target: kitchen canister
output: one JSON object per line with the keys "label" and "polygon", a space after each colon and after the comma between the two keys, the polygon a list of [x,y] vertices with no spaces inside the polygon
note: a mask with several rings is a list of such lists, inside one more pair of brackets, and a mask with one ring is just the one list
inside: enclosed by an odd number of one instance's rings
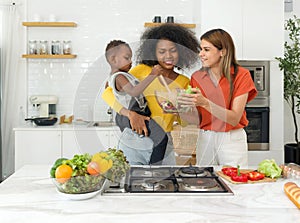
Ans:
{"label": "kitchen canister", "polygon": [[41,40],[39,46],[39,54],[42,55],[48,54],[48,41],[46,40]]}
{"label": "kitchen canister", "polygon": [[63,54],[68,55],[72,53],[72,42],[70,40],[66,40],[64,41],[63,42]]}
{"label": "kitchen canister", "polygon": [[52,40],[51,45],[51,54],[53,55],[57,55],[61,54],[61,48],[60,41],[58,40]]}
{"label": "kitchen canister", "polygon": [[36,54],[38,53],[37,42],[36,40],[29,40],[28,45],[28,54]]}

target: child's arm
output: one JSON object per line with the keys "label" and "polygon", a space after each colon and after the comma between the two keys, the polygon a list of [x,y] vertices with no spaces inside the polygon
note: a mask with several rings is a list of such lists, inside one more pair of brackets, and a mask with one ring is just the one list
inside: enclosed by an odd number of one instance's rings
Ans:
{"label": "child's arm", "polygon": [[159,65],[155,65],[152,69],[151,73],[142,81],[138,84],[135,86],[132,85],[125,76],[121,75],[121,74],[116,77],[116,86],[117,90],[126,92],[128,94],[133,97],[135,97],[141,94],[142,94],[145,89],[155,78],[163,73],[163,68]]}

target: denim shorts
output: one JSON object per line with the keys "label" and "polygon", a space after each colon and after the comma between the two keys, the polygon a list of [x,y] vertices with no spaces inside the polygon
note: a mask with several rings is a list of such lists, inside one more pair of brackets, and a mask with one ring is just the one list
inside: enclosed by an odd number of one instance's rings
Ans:
{"label": "denim shorts", "polygon": [[136,133],[129,128],[125,128],[121,135],[120,139],[119,140],[117,149],[122,150],[128,161],[130,165],[147,165],[150,163],[150,159],[153,149],[153,141],[148,137],[143,136]]}

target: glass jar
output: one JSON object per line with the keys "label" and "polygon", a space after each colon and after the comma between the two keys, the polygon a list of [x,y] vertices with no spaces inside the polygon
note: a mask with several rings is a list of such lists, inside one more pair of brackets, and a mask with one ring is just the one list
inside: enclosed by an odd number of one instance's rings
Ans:
{"label": "glass jar", "polygon": [[29,40],[28,45],[28,54],[36,54],[38,53],[37,46],[37,41],[35,40]]}
{"label": "glass jar", "polygon": [[46,40],[41,40],[39,46],[39,54],[44,55],[44,54],[48,54],[48,41]]}
{"label": "glass jar", "polygon": [[52,40],[51,47],[51,54],[54,55],[59,55],[61,51],[60,41],[56,40]]}
{"label": "glass jar", "polygon": [[72,42],[69,40],[65,41],[63,41],[63,54],[67,55],[72,53]]}

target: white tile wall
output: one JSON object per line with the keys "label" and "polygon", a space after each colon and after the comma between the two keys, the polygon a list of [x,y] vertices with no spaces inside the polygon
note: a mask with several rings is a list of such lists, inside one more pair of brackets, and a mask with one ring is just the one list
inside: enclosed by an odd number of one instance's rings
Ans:
{"label": "white tile wall", "polygon": [[[128,42],[134,48],[140,36],[144,29],[144,22],[150,22],[155,15],[160,15],[163,19],[170,15],[175,16],[175,21],[185,23],[195,23],[197,19],[193,13],[197,11],[195,7],[197,0],[153,0],[149,1],[129,0],[66,0],[62,1],[58,0],[27,0],[27,16],[24,16],[24,21],[29,21],[33,20],[34,15],[38,14],[42,21],[49,21],[49,16],[53,13],[58,21],[74,21],[79,25],[74,28],[63,28],[27,27],[27,40],[61,40],[71,40],[73,45],[73,53],[78,55],[76,59],[54,59],[28,59],[27,75],[28,77],[28,96],[38,94],[51,94],[59,96],[59,102],[57,106],[57,115],[65,115],[75,114],[75,118],[79,118],[99,120],[107,120],[108,116],[106,113],[107,107],[100,97],[100,95],[109,72],[109,69],[104,58],[104,50],[108,42],[113,39],[122,39]],[[28,103],[28,116],[34,115],[33,107]]]}

